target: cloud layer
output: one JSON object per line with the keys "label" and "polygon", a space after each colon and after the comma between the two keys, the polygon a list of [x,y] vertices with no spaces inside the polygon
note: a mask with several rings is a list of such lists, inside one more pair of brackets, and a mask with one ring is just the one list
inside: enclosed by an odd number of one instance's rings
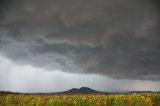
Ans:
{"label": "cloud layer", "polygon": [[12,61],[8,59],[3,57],[0,54],[0,69],[1,67],[0,74],[0,91],[4,91],[21,92],[33,93],[56,92],[64,91],[68,90],[72,88],[89,87],[96,90],[101,91],[110,92],[114,92],[135,91],[141,91],[139,90],[148,91],[159,91],[160,89],[160,82],[149,81],[133,80],[119,80],[108,78],[109,77],[93,74],[82,74],[84,75],[78,74],[68,73],[62,72],[58,70],[50,71],[46,71],[45,69],[32,67],[31,65],[18,65],[16,64]]}
{"label": "cloud layer", "polygon": [[91,73],[100,74],[116,78],[135,79],[160,80],[160,30],[159,32],[160,23],[159,9],[155,7],[154,3],[149,0],[83,0],[26,0],[16,0],[13,2],[8,0],[0,9],[0,51],[3,56],[11,59],[19,64],[30,64],[37,67],[42,67],[51,70],[60,70],[72,73]]}

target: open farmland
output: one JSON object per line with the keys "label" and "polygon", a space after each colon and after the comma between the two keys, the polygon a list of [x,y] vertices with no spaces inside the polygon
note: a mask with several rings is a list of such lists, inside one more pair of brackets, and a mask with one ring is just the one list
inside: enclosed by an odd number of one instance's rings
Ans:
{"label": "open farmland", "polygon": [[93,95],[61,95],[1,95],[0,98],[0,106],[160,106],[160,94],[148,93],[143,94],[139,94],[133,93],[135,94],[115,94],[105,95],[99,94]]}

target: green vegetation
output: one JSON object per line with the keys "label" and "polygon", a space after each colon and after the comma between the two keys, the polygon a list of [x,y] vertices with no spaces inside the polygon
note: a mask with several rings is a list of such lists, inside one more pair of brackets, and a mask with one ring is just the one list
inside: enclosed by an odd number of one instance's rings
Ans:
{"label": "green vegetation", "polygon": [[54,96],[36,95],[31,96],[23,95],[4,95],[0,96],[0,106],[160,106],[160,94],[154,94],[150,93],[151,94],[122,94],[104,95],[52,95]]}

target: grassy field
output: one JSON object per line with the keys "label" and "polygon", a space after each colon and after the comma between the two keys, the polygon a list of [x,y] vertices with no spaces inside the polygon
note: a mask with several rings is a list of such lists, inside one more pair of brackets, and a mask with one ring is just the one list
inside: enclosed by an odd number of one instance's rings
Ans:
{"label": "grassy field", "polygon": [[0,98],[0,106],[160,106],[160,94],[155,94],[149,93],[151,94],[121,94],[103,95],[55,95],[51,96],[47,95],[29,95],[1,95]]}

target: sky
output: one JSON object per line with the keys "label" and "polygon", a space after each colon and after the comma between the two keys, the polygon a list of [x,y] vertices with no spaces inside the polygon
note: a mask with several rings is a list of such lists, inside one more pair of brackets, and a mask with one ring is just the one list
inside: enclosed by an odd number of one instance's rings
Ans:
{"label": "sky", "polygon": [[0,90],[3,91],[26,92],[55,92],[64,91],[72,88],[89,87],[96,90],[114,92],[139,90],[150,91],[160,91],[160,13],[160,2],[157,0],[66,0],[0,0]]}

